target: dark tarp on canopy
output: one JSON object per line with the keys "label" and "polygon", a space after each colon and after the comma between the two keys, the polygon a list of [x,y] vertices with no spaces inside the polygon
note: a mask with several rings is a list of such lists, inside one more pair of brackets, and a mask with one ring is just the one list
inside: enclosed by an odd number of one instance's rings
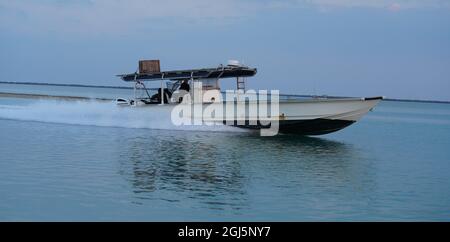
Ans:
{"label": "dark tarp on canopy", "polygon": [[151,73],[136,73],[116,75],[125,81],[131,81],[138,80],[142,81],[161,80],[181,80],[193,78],[196,79],[223,78],[242,77],[247,77],[256,75],[257,69],[255,68],[251,68],[243,66],[231,66],[220,66],[216,68],[190,69],[192,70],[181,70],[167,71]]}

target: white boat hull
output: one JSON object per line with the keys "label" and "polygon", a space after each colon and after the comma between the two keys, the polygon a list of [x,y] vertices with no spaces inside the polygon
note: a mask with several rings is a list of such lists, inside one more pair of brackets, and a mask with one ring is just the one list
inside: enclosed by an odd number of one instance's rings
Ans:
{"label": "white boat hull", "polygon": [[[279,111],[280,115],[278,119],[279,125],[279,132],[285,134],[316,135],[321,135],[331,133],[342,129],[354,123],[360,119],[368,112],[378,104],[382,97],[376,97],[372,98],[360,98],[326,99],[316,99],[297,101],[280,102],[279,107]],[[236,126],[246,128],[269,128],[259,125],[235,125]]]}
{"label": "white boat hull", "polygon": [[[257,116],[252,116],[247,113],[244,115],[231,118],[225,115],[217,116],[210,118],[201,115],[195,116],[190,116],[189,111],[187,119],[201,119],[200,122],[219,123],[247,129],[266,129],[271,127],[271,125],[264,125],[262,121],[278,122],[279,128],[279,133],[288,134],[311,135],[321,135],[337,131],[346,127],[357,121],[379,103],[382,97],[375,97],[371,98],[316,98],[303,100],[279,101],[279,115],[262,120]],[[160,105],[156,104],[146,105],[133,105],[137,108],[149,108],[153,110],[158,109],[158,113],[166,113],[170,115],[176,106],[184,108],[186,110],[191,110],[192,104],[182,104],[168,104]],[[211,108],[211,106],[217,105],[217,107],[227,105],[221,102],[202,104],[202,114],[207,107]],[[258,102],[247,102],[245,105],[249,108],[257,108]]]}

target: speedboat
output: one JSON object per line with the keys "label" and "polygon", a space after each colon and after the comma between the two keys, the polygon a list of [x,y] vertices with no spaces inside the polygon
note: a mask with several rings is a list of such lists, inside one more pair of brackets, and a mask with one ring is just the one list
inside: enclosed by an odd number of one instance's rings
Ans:
{"label": "speedboat", "polygon": [[[253,90],[247,90],[245,86],[247,78],[255,76],[258,69],[243,65],[236,61],[229,61],[227,65],[223,65],[213,68],[161,71],[159,65],[159,60],[144,60],[139,62],[139,70],[134,73],[117,75],[124,81],[134,83],[134,96],[130,99],[120,98],[116,100],[118,105],[136,108],[148,108],[149,113],[153,110],[159,115],[172,115],[172,120],[175,124],[174,118],[180,118],[179,113],[184,114],[183,121],[190,120],[189,124],[206,125],[217,124],[235,126],[240,128],[264,131],[272,129],[276,126],[275,134],[323,135],[340,130],[356,122],[377,105],[384,98],[380,96],[374,97],[351,98],[318,96],[311,97],[288,95],[279,95],[277,90],[257,92]],[[236,90],[223,92],[220,88],[220,82],[224,79],[236,79]],[[157,84],[158,88],[147,88],[144,82],[152,82]]]}

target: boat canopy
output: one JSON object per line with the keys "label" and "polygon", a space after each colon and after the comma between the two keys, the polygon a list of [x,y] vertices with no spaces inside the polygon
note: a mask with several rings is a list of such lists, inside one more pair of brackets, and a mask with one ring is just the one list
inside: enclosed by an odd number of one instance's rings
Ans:
{"label": "boat canopy", "polygon": [[241,77],[247,77],[254,76],[257,72],[258,69],[240,65],[239,66],[231,65],[227,65],[225,66],[221,65],[216,68],[205,68],[199,69],[181,70],[167,71],[147,73],[139,73],[137,72],[129,74],[116,75],[125,81],[146,81],[169,80],[173,80],[196,79],[226,78]]}

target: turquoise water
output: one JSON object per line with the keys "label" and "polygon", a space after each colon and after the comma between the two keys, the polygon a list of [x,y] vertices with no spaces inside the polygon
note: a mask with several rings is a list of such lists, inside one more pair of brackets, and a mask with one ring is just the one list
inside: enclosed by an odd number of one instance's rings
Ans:
{"label": "turquoise water", "polygon": [[[262,137],[234,128],[208,128],[196,130],[170,130],[163,120],[149,116],[145,123],[139,122],[133,114],[114,111],[112,103],[91,101],[68,101],[9,98],[0,98],[0,220],[27,221],[76,221],[80,220],[109,221],[123,220],[170,221],[224,220],[255,221],[330,221],[415,220],[450,221],[450,104],[392,102],[384,101],[359,122],[337,133],[314,138],[293,136]],[[110,90],[110,97],[117,90]]]}

